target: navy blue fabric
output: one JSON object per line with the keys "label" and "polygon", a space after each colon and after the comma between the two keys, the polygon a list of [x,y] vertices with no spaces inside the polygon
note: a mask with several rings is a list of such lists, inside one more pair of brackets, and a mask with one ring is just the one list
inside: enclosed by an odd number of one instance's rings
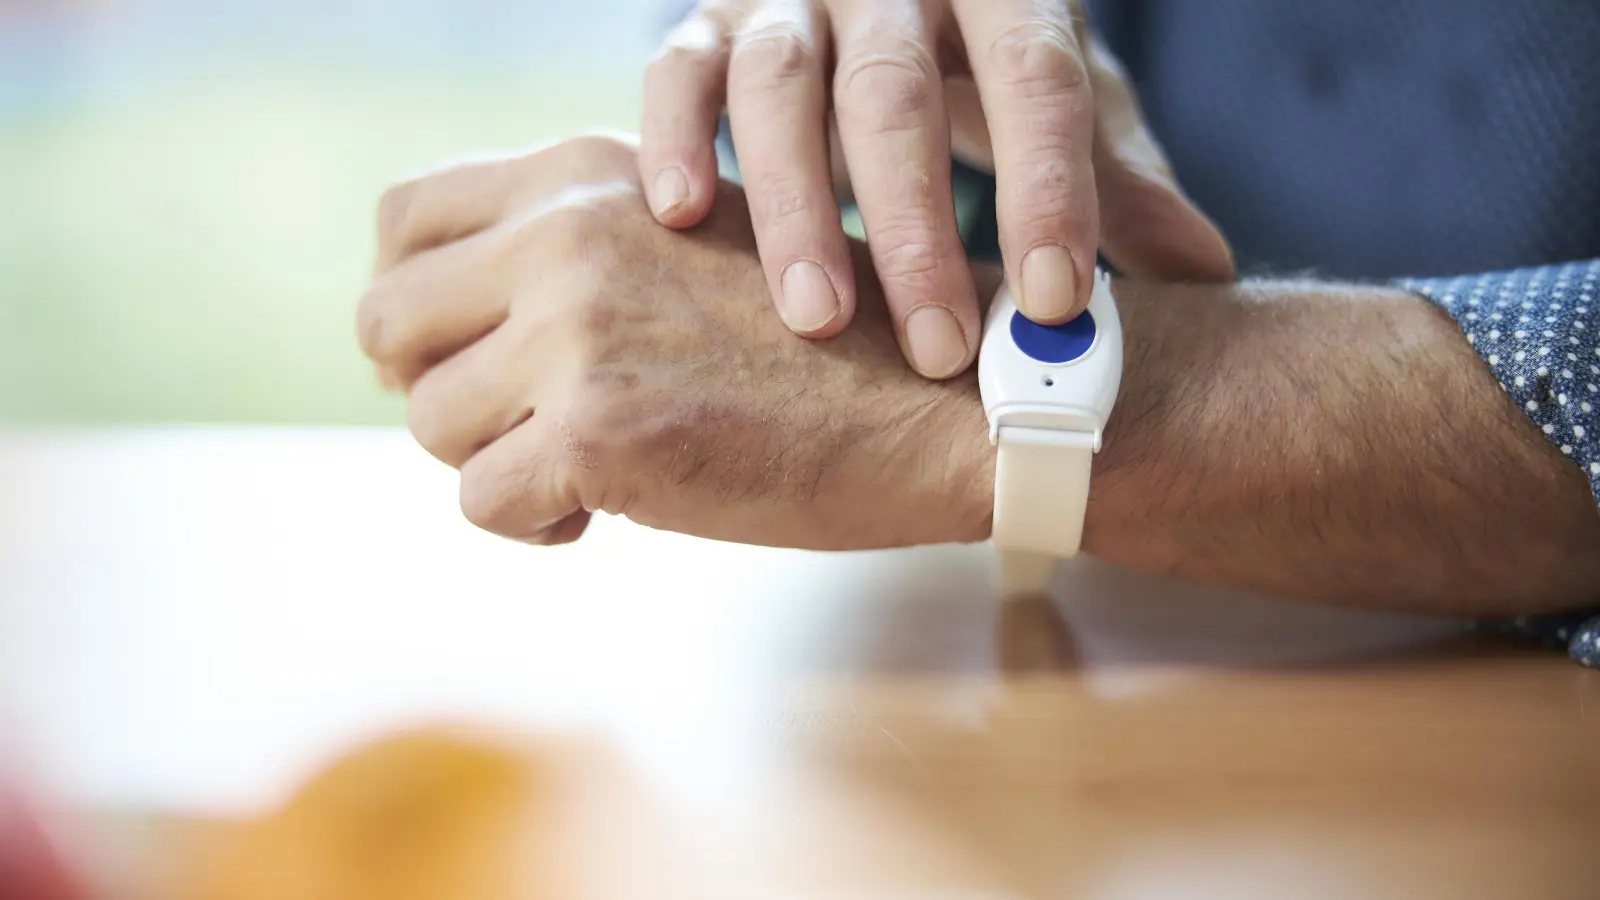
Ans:
{"label": "navy blue fabric", "polygon": [[[1429,298],[1451,314],[1513,401],[1557,449],[1588,475],[1596,502],[1600,504],[1600,263],[1594,262],[1531,268],[1498,274],[1439,279],[1403,280],[1396,283]],[[1575,661],[1600,669],[1600,616],[1592,612],[1532,617],[1486,624],[1492,630],[1566,649]]]}
{"label": "navy blue fabric", "polygon": [[1227,234],[1244,274],[1313,270],[1324,277],[1354,279],[1449,276],[1600,258],[1600,2],[1588,0],[1391,0],[1372,4],[1341,0],[1090,0],[1091,22],[1129,71],[1153,131],[1170,155],[1185,189]]}
{"label": "navy blue fabric", "polygon": [[1596,502],[1600,505],[1600,261],[1559,266],[1531,268],[1496,274],[1443,279],[1406,279],[1395,283],[1428,297],[1456,319],[1468,339],[1515,403],[1559,450],[1588,476]]}

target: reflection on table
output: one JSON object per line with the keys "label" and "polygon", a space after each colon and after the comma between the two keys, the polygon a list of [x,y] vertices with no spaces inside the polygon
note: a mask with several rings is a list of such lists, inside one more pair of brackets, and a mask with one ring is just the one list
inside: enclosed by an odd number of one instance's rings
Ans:
{"label": "reflection on table", "polygon": [[1050,599],[1001,601],[984,547],[828,555],[720,545],[604,520],[572,548],[532,549],[476,533],[455,512],[453,476],[393,432],[240,430],[10,436],[0,450],[0,711],[41,779],[100,826],[79,828],[75,847],[115,879],[141,832],[115,813],[157,813],[206,823],[154,837],[184,874],[254,885],[235,899],[286,895],[264,873],[340,872],[340,897],[436,897],[1595,897],[1600,887],[1600,678],[1559,658],[1475,640],[1462,623],[1319,608],[1165,581],[1082,559],[1062,568]]}

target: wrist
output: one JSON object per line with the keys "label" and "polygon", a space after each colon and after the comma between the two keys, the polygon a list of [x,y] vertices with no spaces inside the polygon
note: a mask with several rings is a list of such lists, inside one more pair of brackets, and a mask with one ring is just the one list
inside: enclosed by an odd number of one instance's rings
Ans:
{"label": "wrist", "polygon": [[1512,614],[1592,602],[1599,525],[1582,474],[1551,447],[1497,385],[1455,323],[1427,303],[1400,291],[1302,282],[1248,283],[1223,288],[1124,281],[1115,288],[1124,331],[1124,377],[1091,481],[1083,548],[1109,562],[1286,597],[1418,611]]}
{"label": "wrist", "polygon": [[995,449],[989,439],[987,421],[975,379],[969,377],[950,387],[947,396],[942,397],[936,415],[938,422],[936,429],[944,444],[943,473],[935,492],[948,520],[945,525],[948,542],[971,543],[987,540],[992,530],[995,477]]}
{"label": "wrist", "polygon": [[[1228,470],[1227,454],[1240,452],[1239,415],[1254,377],[1252,354],[1275,355],[1277,349],[1260,345],[1247,319],[1249,304],[1241,304],[1236,286],[1167,284],[1118,278],[1113,285],[1123,332],[1123,372],[1117,403],[1106,423],[1101,450],[1094,458],[1083,537],[1083,549],[1097,557],[1159,571],[1182,569],[1196,548],[1168,524],[1193,518],[1191,514],[1231,492],[1204,473],[1215,475]],[[1244,444],[1260,442],[1265,423],[1256,423]]]}
{"label": "wrist", "polygon": [[[996,463],[996,450],[989,437],[989,425],[978,388],[975,367],[959,384],[959,396],[951,398],[947,435],[952,435],[950,471],[954,473],[947,486],[954,518],[952,541],[975,542],[987,540],[992,533]],[[975,261],[971,263],[972,278],[980,301],[980,322],[985,318],[989,304],[1004,283],[1004,270],[998,264]]]}

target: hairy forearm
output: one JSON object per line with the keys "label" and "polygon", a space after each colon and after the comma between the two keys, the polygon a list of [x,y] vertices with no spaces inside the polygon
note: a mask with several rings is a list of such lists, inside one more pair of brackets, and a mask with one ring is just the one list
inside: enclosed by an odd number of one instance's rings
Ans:
{"label": "hairy forearm", "polygon": [[1388,290],[1293,283],[1182,287],[1124,282],[1116,290],[1125,333],[1125,369],[1119,399],[1097,460],[1084,536],[1086,551],[1117,563],[1281,595],[1370,607],[1487,615],[1553,610],[1600,601],[1600,521],[1583,478],[1510,403],[1451,321],[1420,298]]}

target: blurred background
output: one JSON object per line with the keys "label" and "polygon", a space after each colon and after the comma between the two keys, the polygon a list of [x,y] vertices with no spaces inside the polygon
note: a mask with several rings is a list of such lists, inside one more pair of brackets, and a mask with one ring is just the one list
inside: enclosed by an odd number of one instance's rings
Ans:
{"label": "blurred background", "polygon": [[597,127],[636,130],[640,73],[671,9],[657,0],[0,0],[0,420],[30,424],[202,423],[231,422],[385,424],[403,421],[400,403],[379,393],[353,339],[353,311],[368,272],[375,200],[386,183],[457,154],[514,147]]}
{"label": "blurred background", "polygon": [[[82,878],[109,879],[125,897],[152,855],[141,848],[161,832],[146,817],[259,808],[347,743],[438,714],[471,718],[474,701],[503,713],[534,708],[521,687],[563,683],[521,640],[538,608],[512,586],[528,575],[530,557],[469,529],[456,512],[452,476],[390,432],[259,429],[253,426],[400,425],[402,402],[381,392],[354,341],[354,311],[370,271],[376,199],[388,183],[455,156],[524,146],[594,128],[636,130],[640,74],[672,11],[659,0],[0,0],[0,899],[74,898],[31,818],[43,819]],[[55,800],[109,819],[96,827],[54,814]],[[540,570],[552,594],[570,577],[558,564]]]}

